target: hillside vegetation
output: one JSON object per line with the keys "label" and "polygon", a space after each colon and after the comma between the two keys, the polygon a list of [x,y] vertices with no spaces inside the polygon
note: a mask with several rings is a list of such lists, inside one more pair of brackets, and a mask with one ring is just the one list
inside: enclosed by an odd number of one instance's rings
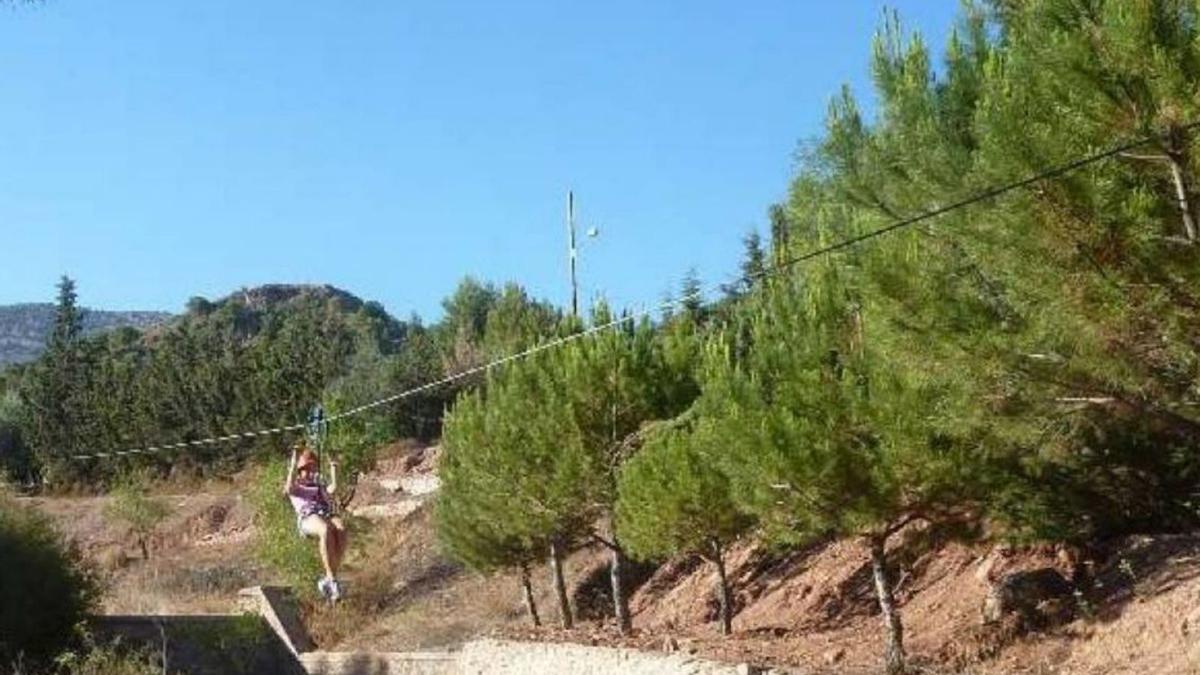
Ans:
{"label": "hillside vegetation", "polygon": [[[445,490],[437,508],[443,540],[461,559],[481,569],[521,568],[580,542],[599,541],[613,551],[614,614],[625,629],[622,557],[697,553],[713,563],[725,631],[732,611],[724,558],[741,536],[786,549],[834,536],[858,539],[869,560],[870,583],[885,628],[884,663],[889,673],[905,670],[904,632],[889,549],[914,524],[960,537],[1058,541],[1081,546],[1131,532],[1180,532],[1197,526],[1200,325],[1191,136],[1199,117],[1200,37],[1195,3],[1033,0],[966,5],[937,71],[925,42],[888,15],[872,47],[878,111],[870,120],[847,89],[832,100],[824,136],[806,146],[787,200],[772,208],[769,247],[747,239],[746,283],[715,308],[692,308],[651,328],[629,326],[496,372],[482,391],[462,396],[446,421]],[[905,227],[896,222],[1132,140],[1146,140],[1092,163]],[[862,243],[811,257],[808,252],[863,236]],[[559,614],[569,628],[571,609],[562,595]],[[1069,574],[1082,594],[1086,571]]]}
{"label": "hillside vegetation", "polygon": [[[599,303],[588,317],[569,316],[514,287],[497,288],[468,280],[445,302],[446,318],[434,325],[392,319],[380,307],[327,288],[273,288],[190,304],[186,315],[158,331],[82,338],[70,280],[61,285],[56,326],[42,358],[8,376],[6,461],[11,473],[55,484],[101,482],[129,464],[204,473],[232,469],[257,456],[280,458],[282,435],[102,461],[80,461],[72,456],[293,423],[317,400],[335,412],[556,339],[580,336],[474,377],[374,408],[334,425],[331,439],[355,473],[369,466],[373,449],[390,438],[442,436],[441,489],[432,515],[443,550],[470,568],[518,582],[531,623],[542,622],[530,578],[546,563],[554,615],[569,632],[580,610],[563,565],[584,548],[606,558],[608,612],[620,636],[636,634],[635,561],[703,560],[722,633],[739,628],[736,583],[750,550],[766,550],[772,560],[822,549],[844,574],[825,610],[829,620],[869,617],[884,627],[879,652],[889,674],[907,670],[906,644],[934,644],[905,630],[913,561],[937,547],[1038,542],[1058,547],[1067,562],[996,580],[998,616],[989,630],[1004,632],[1016,583],[1040,584],[1018,631],[1090,616],[1114,568],[1094,552],[1131,535],[1191,534],[1200,526],[1200,320],[1200,234],[1196,226],[1194,134],[1200,127],[1200,6],[1185,0],[996,0],[966,3],[938,67],[926,43],[888,13],[871,47],[877,111],[868,117],[848,88],[832,98],[823,135],[804,145],[787,197],[769,208],[769,237],[747,236],[740,277],[708,304],[689,280],[670,313],[637,317]],[[750,616],[740,625],[770,631],[768,623]]]}
{"label": "hillside vegetation", "polygon": [[[226,475],[255,457],[278,456],[296,435],[272,434],[231,442],[196,445],[181,451],[82,459],[78,457],[219,437],[227,434],[296,424],[319,402],[332,414],[390,392],[415,386],[470,367],[509,348],[514,336],[548,330],[558,318],[557,312],[511,285],[502,289],[467,278],[444,303],[445,317],[435,325],[425,326],[418,317],[398,321],[377,304],[332,287],[275,285],[243,290],[215,302],[193,297],[182,316],[147,331],[125,328],[93,336],[85,335],[73,280],[64,278],[59,287],[57,318],[44,353],[36,361],[0,373],[0,462],[12,478],[25,484],[45,483],[56,489],[97,487],[128,468],[152,468],[162,473]],[[465,381],[428,391],[361,416],[334,431],[353,462],[361,450],[397,437],[429,438],[439,433],[442,411]]]}

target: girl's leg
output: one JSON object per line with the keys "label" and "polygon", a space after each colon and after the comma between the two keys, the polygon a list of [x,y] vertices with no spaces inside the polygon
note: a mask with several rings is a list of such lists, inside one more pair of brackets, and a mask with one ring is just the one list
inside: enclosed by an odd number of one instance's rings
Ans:
{"label": "girl's leg", "polygon": [[335,573],[339,567],[347,549],[348,539],[348,533],[344,523],[341,518],[334,516],[329,521],[330,536],[335,539],[333,566]]}
{"label": "girl's leg", "polygon": [[324,519],[316,515],[308,515],[301,522],[301,529],[306,535],[316,537],[318,541],[318,548],[327,577],[332,579],[336,567],[332,553],[333,541],[330,532],[331,528]]}

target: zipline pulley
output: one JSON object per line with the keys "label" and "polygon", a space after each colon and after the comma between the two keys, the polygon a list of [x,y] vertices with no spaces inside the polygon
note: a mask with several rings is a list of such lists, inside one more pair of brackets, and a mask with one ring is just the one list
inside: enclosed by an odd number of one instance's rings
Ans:
{"label": "zipline pulley", "polygon": [[328,429],[329,423],[322,405],[317,403],[310,411],[306,425],[306,433],[308,445],[319,457],[328,434]]}

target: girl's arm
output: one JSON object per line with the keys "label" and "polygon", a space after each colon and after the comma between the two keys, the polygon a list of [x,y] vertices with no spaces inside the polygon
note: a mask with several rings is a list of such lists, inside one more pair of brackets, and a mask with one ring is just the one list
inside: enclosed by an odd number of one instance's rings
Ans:
{"label": "girl's arm", "polygon": [[285,478],[283,489],[283,494],[285,497],[290,495],[290,490],[292,486],[294,478],[296,466],[298,461],[298,456],[296,448],[293,447],[286,477]]}
{"label": "girl's arm", "polygon": [[330,470],[330,481],[326,489],[329,494],[333,494],[337,488],[337,462],[331,455],[329,460]]}

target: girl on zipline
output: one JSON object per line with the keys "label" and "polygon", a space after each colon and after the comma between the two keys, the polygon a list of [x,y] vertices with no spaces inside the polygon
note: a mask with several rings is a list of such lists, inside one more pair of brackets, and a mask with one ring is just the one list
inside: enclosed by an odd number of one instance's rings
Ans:
{"label": "girl on zipline", "polygon": [[330,497],[337,489],[337,462],[331,457],[329,461],[330,469],[330,481],[327,487],[319,478],[319,459],[307,446],[298,454],[299,446],[293,448],[288,472],[283,493],[289,499],[297,514],[297,523],[301,536],[317,538],[319,552],[326,575],[317,582],[317,588],[323,597],[336,602],[342,595],[342,589],[336,575],[347,546],[348,535],[344,524],[340,517],[334,515]]}

